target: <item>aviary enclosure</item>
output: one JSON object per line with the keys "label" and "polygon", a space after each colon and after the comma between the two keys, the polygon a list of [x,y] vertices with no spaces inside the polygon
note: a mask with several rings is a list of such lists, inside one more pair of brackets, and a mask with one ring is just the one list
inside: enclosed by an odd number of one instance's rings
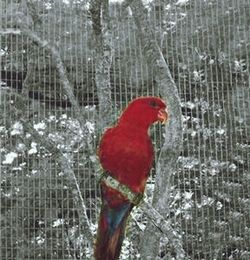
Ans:
{"label": "aviary enclosure", "polygon": [[143,203],[131,214],[123,245],[121,259],[238,259],[245,260],[250,259],[250,105],[250,82],[249,71],[250,45],[250,0],[128,0],[120,1],[96,0],[0,0],[0,45],[1,86],[0,91],[0,135],[1,139],[0,172],[1,193],[0,220],[0,259],[6,260],[35,259],[91,259],[100,206],[99,178],[101,170],[96,154],[99,139],[105,128],[113,124],[124,107],[135,97],[152,95],[160,96],[168,102],[171,117],[167,126],[155,125],[150,132],[156,147],[155,167],[151,173]]}

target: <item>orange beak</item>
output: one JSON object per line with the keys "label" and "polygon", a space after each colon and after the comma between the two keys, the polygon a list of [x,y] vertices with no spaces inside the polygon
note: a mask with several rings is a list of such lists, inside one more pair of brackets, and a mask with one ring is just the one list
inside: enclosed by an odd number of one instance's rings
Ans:
{"label": "orange beak", "polygon": [[168,118],[168,114],[166,109],[160,109],[157,116],[159,121],[163,123],[164,124],[165,124]]}

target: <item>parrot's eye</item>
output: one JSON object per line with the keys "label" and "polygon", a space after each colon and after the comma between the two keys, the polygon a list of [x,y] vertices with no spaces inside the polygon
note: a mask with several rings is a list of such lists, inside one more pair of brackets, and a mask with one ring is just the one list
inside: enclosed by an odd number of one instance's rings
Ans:
{"label": "parrot's eye", "polygon": [[160,106],[155,102],[157,101],[151,100],[149,103],[150,106],[154,108],[158,108]]}

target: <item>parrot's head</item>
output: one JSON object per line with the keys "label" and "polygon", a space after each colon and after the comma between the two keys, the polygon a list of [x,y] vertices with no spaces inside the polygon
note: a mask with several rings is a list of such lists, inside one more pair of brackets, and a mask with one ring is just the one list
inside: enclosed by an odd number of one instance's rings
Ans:
{"label": "parrot's head", "polygon": [[135,124],[141,127],[143,127],[147,128],[154,123],[158,121],[164,123],[168,120],[168,115],[165,102],[160,98],[158,97],[140,97],[133,100],[129,103],[127,107],[122,114],[120,118],[120,122],[122,123],[126,123]]}

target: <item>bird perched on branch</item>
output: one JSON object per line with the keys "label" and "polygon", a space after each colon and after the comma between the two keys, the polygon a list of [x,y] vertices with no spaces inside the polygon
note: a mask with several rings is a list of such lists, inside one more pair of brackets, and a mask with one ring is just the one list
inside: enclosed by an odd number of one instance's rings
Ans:
{"label": "bird perched on branch", "polygon": [[154,157],[154,153],[152,143],[149,134],[149,129],[152,124],[159,121],[164,123],[168,117],[166,110],[166,105],[163,100],[157,97],[140,97],[132,101],[123,112],[115,126],[106,130],[101,139],[98,151],[98,155],[104,172],[100,182],[101,190],[102,203],[96,242],[95,249],[95,260],[117,260],[119,257],[124,236],[125,228],[127,219],[133,207],[138,204],[142,197],[152,164]]}

